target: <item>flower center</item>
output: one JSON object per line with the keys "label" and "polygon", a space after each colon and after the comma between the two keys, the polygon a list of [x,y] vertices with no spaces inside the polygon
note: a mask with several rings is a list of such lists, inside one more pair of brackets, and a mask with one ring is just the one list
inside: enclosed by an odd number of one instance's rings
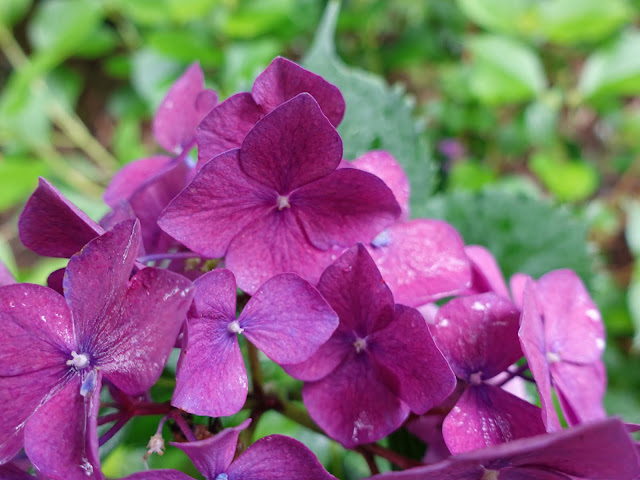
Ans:
{"label": "flower center", "polygon": [[228,475],[225,473],[221,473],[216,476],[215,480],[228,480]]}
{"label": "flower center", "polygon": [[499,471],[495,470],[485,469],[481,480],[498,480]]}
{"label": "flower center", "polygon": [[277,200],[277,202],[278,210],[282,210],[285,208],[290,208],[289,197],[288,195],[278,195]]}
{"label": "flower center", "polygon": [[377,248],[388,246],[391,242],[392,241],[389,229],[385,229],[385,230],[378,234],[371,242],[372,245]]}
{"label": "flower center", "polygon": [[75,350],[71,352],[72,358],[73,359],[65,361],[67,365],[76,367],[78,369],[83,369],[89,365],[89,355],[85,353],[78,354]]}
{"label": "flower center", "polygon": [[472,385],[480,385],[482,382],[482,371],[479,371],[474,373],[469,376],[469,383]]}
{"label": "flower center", "polygon": [[546,353],[546,358],[549,363],[556,363],[561,361],[561,358],[559,354],[555,352],[549,351],[547,352]]}
{"label": "flower center", "polygon": [[152,453],[156,453],[161,456],[162,456],[165,450],[165,443],[163,438],[161,434],[157,433],[151,436],[147,446],[148,450],[147,455],[151,455]]}
{"label": "flower center", "polygon": [[242,328],[237,320],[234,320],[228,324],[228,331],[231,333],[241,334],[244,330],[244,328]]}
{"label": "flower center", "polygon": [[357,337],[355,341],[353,343],[354,348],[355,346],[356,353],[360,353],[362,351],[366,349],[367,345],[366,339],[364,338]]}

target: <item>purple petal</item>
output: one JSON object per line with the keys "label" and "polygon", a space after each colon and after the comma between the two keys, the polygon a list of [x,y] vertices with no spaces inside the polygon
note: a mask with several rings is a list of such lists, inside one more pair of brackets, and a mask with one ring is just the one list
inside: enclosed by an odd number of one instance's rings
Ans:
{"label": "purple petal", "polygon": [[378,377],[374,366],[366,353],[357,354],[354,350],[331,374],[316,382],[305,383],[302,391],[304,404],[313,420],[331,437],[347,448],[379,440],[400,427],[409,414],[409,407],[390,391]]}
{"label": "purple petal", "polygon": [[153,470],[142,472],[136,473],[126,477],[122,480],[193,480],[193,478],[185,474],[178,471],[172,470]]}
{"label": "purple petal", "polygon": [[390,472],[373,476],[368,480],[467,480],[484,480],[485,469],[480,465],[473,463],[454,462],[450,460],[446,460],[436,464],[422,467],[418,467],[402,471],[394,472]]}
{"label": "purple petal", "polygon": [[334,245],[348,247],[359,241],[369,242],[376,235],[394,223],[400,214],[400,208],[389,188],[378,178],[371,174],[354,169],[340,169],[323,178],[302,187],[291,194],[290,201],[292,209],[296,209],[299,220],[312,245],[324,250]]}
{"label": "purple petal", "polygon": [[138,160],[128,164],[116,173],[113,177],[104,194],[104,201],[114,209],[122,200],[128,200],[136,190],[144,183],[157,174],[165,170],[168,165],[172,163],[173,158],[166,156],[159,155]]}
{"label": "purple petal", "polygon": [[55,291],[61,295],[64,295],[64,289],[63,284],[66,268],[61,268],[52,272],[47,278],[47,287]]}
{"label": "purple petal", "polygon": [[342,363],[349,353],[353,351],[353,340],[338,328],[327,342],[321,345],[319,349],[308,359],[298,364],[281,365],[288,374],[295,378],[305,381],[316,381],[326,376]]}
{"label": "purple petal", "polygon": [[493,292],[505,298],[510,298],[509,292],[503,277],[501,270],[491,252],[484,247],[476,245],[465,246],[465,251],[471,262],[473,270],[472,286],[469,294],[478,293]]}
{"label": "purple petal", "polygon": [[326,176],[338,167],[342,157],[342,142],[337,132],[324,115],[316,101],[308,94],[302,93],[279,106],[257,123],[244,139],[239,155],[242,170],[251,178],[275,190],[281,195],[287,195],[295,189]]}
{"label": "purple petal", "polygon": [[544,433],[545,428],[541,418],[541,409],[505,391],[498,387],[486,384],[474,386],[469,386],[445,420],[443,424],[443,435],[447,446],[454,455],[460,453],[509,442],[517,439]]}
{"label": "purple petal", "polygon": [[236,427],[226,429],[214,436],[205,440],[194,442],[172,443],[170,444],[183,450],[189,457],[199,471],[209,480],[214,480],[221,473],[227,471],[234,458],[240,432],[246,428],[252,420],[248,419]]}
{"label": "purple petal", "polygon": [[442,424],[444,419],[441,414],[436,413],[412,417],[405,425],[408,431],[424,442],[427,446],[427,450],[422,460],[423,463],[427,464],[434,463],[447,458],[451,456],[451,453],[447,447],[442,434]]}
{"label": "purple petal", "polygon": [[405,223],[399,222],[390,227],[374,239],[368,250],[393,293],[396,302],[411,306],[420,306],[436,300],[462,292],[471,283],[471,268],[464,250],[464,244],[458,232],[446,222],[435,220],[416,219]]}
{"label": "purple petal", "polygon": [[577,424],[601,419],[607,417],[602,403],[606,388],[606,375],[603,362],[595,362],[591,364],[575,364],[567,362],[555,362],[550,365],[552,379],[557,391],[560,402],[569,424]]}
{"label": "purple petal", "polygon": [[576,274],[569,270],[558,270],[549,273],[540,278],[536,284],[537,293],[544,317],[544,322],[547,342],[549,350],[559,355],[562,360],[579,363],[589,363],[599,360],[605,345],[604,334],[604,328],[599,311],[591,299],[582,282]]}
{"label": "purple petal", "polygon": [[246,480],[276,480],[293,479],[316,480],[336,479],[326,471],[312,452],[303,444],[291,438],[280,435],[271,435],[258,440],[253,444],[231,464],[227,471],[230,478]]}
{"label": "purple petal", "polygon": [[410,185],[404,169],[390,153],[385,151],[371,151],[364,154],[348,164],[348,165],[372,174],[383,180],[393,193],[401,208],[401,213],[400,220],[405,221],[409,219],[409,199]]}
{"label": "purple petal", "polygon": [[522,309],[524,291],[527,281],[533,282],[533,278],[528,275],[520,273],[516,273],[511,277],[509,282],[512,298],[516,306],[520,309]]}
{"label": "purple petal", "polygon": [[92,395],[85,397],[80,395],[81,375],[76,375],[65,385],[63,389],[50,399],[28,420],[25,430],[25,450],[38,472],[47,478],[75,480],[90,479],[102,479],[98,450],[97,419],[99,408],[100,387],[101,381],[98,373],[97,386]]}
{"label": "purple petal", "polygon": [[159,145],[168,151],[174,153],[180,153],[194,141],[196,128],[200,122],[217,104],[217,95],[212,91],[207,91],[206,97],[202,95],[204,88],[204,78],[203,73],[198,63],[193,63],[172,86],[155,114],[152,126],[154,136]]}
{"label": "purple petal", "polygon": [[414,414],[423,414],[444,400],[455,389],[456,379],[447,362],[436,346],[423,318],[417,310],[396,304],[393,321],[384,328],[367,337],[367,348],[370,352],[373,361],[381,370],[382,377],[387,383],[387,387],[407,403]]}
{"label": "purple petal", "polygon": [[255,102],[250,93],[244,92],[232,96],[214,108],[202,121],[196,130],[196,139],[198,147],[198,170],[214,157],[228,150],[239,148],[247,134],[264,115],[263,111]]}
{"label": "purple petal", "polygon": [[370,333],[382,329],[392,322],[394,314],[394,303],[392,294],[371,257],[362,244],[358,245],[346,251],[343,255],[324,271],[318,285],[318,289],[339,317],[341,328],[352,330],[359,336],[363,338]]}
{"label": "purple petal", "polygon": [[6,267],[3,262],[0,261],[0,286],[3,286],[12,284],[16,283],[16,282],[13,276]]}
{"label": "purple petal", "polygon": [[315,288],[296,274],[281,274],[271,279],[261,286],[249,301],[238,319],[247,339],[278,364],[298,363],[307,359],[324,343],[329,339],[339,324],[338,317],[321,295]]}
{"label": "purple petal", "polygon": [[157,222],[163,230],[193,251],[210,258],[219,258],[225,255],[230,242],[238,233],[264,215],[276,205],[276,193],[247,177],[240,168],[238,162],[238,150],[233,150],[217,157],[198,173],[191,184],[169,204]]}
{"label": "purple petal", "polygon": [[91,240],[104,233],[103,229],[67,199],[45,179],[39,178],[39,185],[28,201],[20,217],[18,225],[20,238],[23,244],[40,255],[54,257],[69,258],[77,252]]}
{"label": "purple petal", "polygon": [[338,88],[328,82],[320,76],[308,71],[291,61],[281,57],[276,57],[262,74],[256,78],[252,90],[252,96],[267,114],[283,103],[293,98],[297,95],[305,92],[311,95],[321,107],[322,111],[332,124],[337,127],[344,115],[345,107],[345,102]]}
{"label": "purple petal", "polygon": [[489,379],[498,374],[522,357],[522,352],[518,339],[519,320],[520,314],[517,308],[509,301],[493,293],[482,294],[455,298],[439,309],[436,319],[434,334],[436,342],[451,365],[457,376],[471,382]]}
{"label": "purple petal", "polygon": [[35,478],[29,474],[25,471],[12,464],[7,464],[5,465],[0,465],[0,477],[4,480],[32,480]]}
{"label": "purple petal", "polygon": [[[110,230],[117,224],[127,220],[134,220],[136,217],[131,206],[127,200],[121,200],[112,208],[113,209],[102,217],[99,222],[100,226],[106,230]],[[144,255],[144,252],[140,252],[140,255]]]}
{"label": "purple petal", "polygon": [[544,332],[544,327],[540,313],[537,299],[535,295],[535,288],[532,282],[527,282],[523,292],[523,306],[519,336],[522,350],[527,360],[529,368],[535,380],[539,393],[542,410],[542,419],[548,431],[555,431],[561,428],[553,402],[551,387],[551,374],[546,355],[547,350]]}

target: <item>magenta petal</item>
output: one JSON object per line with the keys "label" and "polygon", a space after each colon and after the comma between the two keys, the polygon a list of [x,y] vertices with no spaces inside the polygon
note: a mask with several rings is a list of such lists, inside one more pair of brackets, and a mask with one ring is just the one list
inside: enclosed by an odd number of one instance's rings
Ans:
{"label": "magenta petal", "polygon": [[404,169],[390,153],[385,151],[371,151],[364,154],[348,164],[347,165],[372,174],[383,180],[393,193],[401,208],[401,213],[400,220],[404,221],[409,219],[409,199],[410,185]]}
{"label": "magenta petal", "polygon": [[202,70],[197,63],[193,63],[172,86],[155,114],[152,126],[154,136],[157,142],[166,150],[173,153],[180,153],[194,141],[196,128],[202,119],[217,104],[217,95],[213,92],[209,92],[206,97],[200,96],[204,89],[204,78]]}
{"label": "magenta petal", "polygon": [[247,134],[264,115],[263,111],[255,102],[250,93],[244,92],[233,95],[217,106],[204,118],[196,130],[196,139],[198,147],[198,169],[216,156],[228,150],[239,148]]}
{"label": "magenta petal", "polygon": [[178,471],[172,470],[153,470],[142,472],[136,473],[126,477],[122,480],[193,480],[193,478],[185,474]]}
{"label": "magenta petal", "polygon": [[255,80],[252,90],[253,97],[266,113],[270,112],[283,103],[301,93],[306,92],[313,96],[325,115],[336,128],[344,116],[345,102],[338,88],[328,82],[323,78],[301,67],[288,59],[277,57],[271,63]]}
{"label": "magenta petal", "polygon": [[163,230],[193,251],[210,258],[218,258],[224,256],[231,241],[245,226],[254,222],[276,204],[276,193],[248,178],[238,166],[238,150],[233,150],[217,157],[198,173],[191,184],[169,204],[157,222]]}
{"label": "magenta petal", "polygon": [[485,293],[476,295],[455,298],[439,309],[436,319],[434,334],[436,342],[450,363],[456,375],[468,381],[472,375],[480,375],[480,379],[490,379],[501,372],[522,357],[522,351],[518,339],[519,320],[520,312],[510,301],[493,293]]}
{"label": "magenta petal", "polygon": [[486,384],[475,386],[469,386],[446,418],[443,424],[443,435],[447,446],[454,455],[460,453],[509,442],[517,439],[544,433],[545,428],[541,418],[541,409],[505,391],[498,387]]}
{"label": "magenta petal", "polygon": [[516,306],[520,309],[522,309],[524,291],[527,281],[533,282],[533,279],[528,275],[521,273],[515,273],[510,279],[509,284],[513,301]]}
{"label": "magenta petal", "polygon": [[324,271],[318,285],[319,290],[340,318],[341,328],[353,330],[360,336],[364,338],[367,334],[383,328],[392,322],[394,314],[394,302],[392,294],[371,257],[362,244],[358,245],[348,250],[330,266]]}
{"label": "magenta petal", "polygon": [[290,200],[311,243],[321,249],[326,249],[334,245],[348,247],[359,241],[368,242],[375,236],[394,223],[400,214],[400,208],[389,188],[377,176],[355,169],[340,169],[323,178],[308,184],[292,193]]}
{"label": "magenta petal", "polygon": [[548,362],[546,358],[546,344],[543,324],[535,292],[535,288],[532,282],[527,282],[523,294],[523,308],[519,333],[520,342],[530,370],[536,382],[540,398],[542,410],[542,419],[548,431],[555,431],[561,428],[553,402],[551,387],[551,374]]}
{"label": "magenta petal", "polygon": [[287,195],[295,189],[326,176],[338,167],[342,157],[342,142],[337,132],[324,115],[314,98],[308,94],[302,93],[279,106],[259,121],[251,131],[246,135],[239,153],[240,163],[243,171],[254,180],[274,189],[281,195]]}
{"label": "magenta petal", "polygon": [[307,447],[298,441],[282,435],[271,435],[258,440],[253,444],[231,464],[227,471],[229,478],[247,480],[282,480],[286,479],[323,480],[336,479],[325,470],[316,457]]}
{"label": "magenta petal", "polygon": [[315,287],[295,274],[281,274],[271,279],[261,286],[249,301],[238,319],[247,339],[276,363],[298,363],[307,359],[332,335],[339,323],[338,317]]}
{"label": "magenta petal", "polygon": [[383,329],[375,332],[367,338],[368,347],[373,361],[384,370],[383,379],[388,381],[387,387],[398,395],[411,409],[414,413],[423,414],[444,400],[455,389],[456,379],[447,362],[436,346],[423,318],[417,310],[396,304],[393,322]]}
{"label": "magenta petal", "polygon": [[366,353],[358,354],[354,351],[330,374],[317,382],[305,383],[303,390],[303,401],[311,417],[327,434],[347,448],[379,440],[400,427],[409,414],[409,407],[390,391],[378,377],[374,366]]}
{"label": "magenta petal", "polygon": [[240,432],[246,428],[252,420],[248,419],[236,427],[225,429],[214,436],[207,439],[195,442],[173,443],[170,444],[183,450],[189,457],[199,471],[209,480],[215,480],[218,475],[227,471],[234,458]]}
{"label": "magenta petal", "polygon": [[25,451],[38,471],[47,478],[63,479],[67,480],[102,479],[98,451],[97,422],[101,381],[98,373],[97,386],[92,395],[85,397],[80,395],[81,375],[75,375],[56,395],[51,398],[28,420],[25,430]]}
{"label": "magenta petal", "polygon": [[570,424],[582,423],[601,419],[607,417],[603,404],[603,400],[606,388],[606,375],[603,362],[595,362],[591,364],[574,364],[567,362],[553,362],[550,367],[552,378],[561,402],[565,416]]}
{"label": "magenta petal", "polygon": [[0,477],[4,480],[32,480],[35,478],[29,474],[25,471],[12,464],[7,464],[5,465],[0,465]]}
{"label": "magenta petal", "polygon": [[174,160],[171,157],[159,155],[138,160],[128,164],[116,173],[112,179],[104,194],[104,201],[110,206],[115,208],[121,200],[128,200],[135,191],[139,187],[150,178],[162,171]]}
{"label": "magenta petal", "polygon": [[582,282],[576,274],[569,270],[556,270],[541,277],[536,284],[536,289],[544,317],[545,332],[549,350],[559,354],[562,360],[579,363],[589,363],[599,360],[605,345],[604,334],[604,328],[599,311],[591,299]]}
{"label": "magenta petal", "polygon": [[493,292],[505,298],[510,298],[509,292],[503,277],[501,270],[492,254],[484,247],[477,245],[465,246],[465,251],[471,262],[473,270],[472,293],[478,293]]}
{"label": "magenta petal", "polygon": [[445,221],[418,219],[407,222],[397,222],[374,239],[368,250],[393,293],[395,302],[411,306],[420,306],[441,298],[459,293],[469,286],[471,279],[471,270],[469,262],[465,254],[463,241],[457,231]]}
{"label": "magenta petal", "polygon": [[12,284],[16,283],[16,282],[13,276],[6,267],[3,262],[0,261],[0,286],[3,286]]}
{"label": "magenta petal", "polygon": [[45,179],[39,178],[39,185],[28,201],[20,217],[18,225],[20,238],[23,244],[35,252],[44,256],[68,258],[80,250],[86,243],[105,232],[103,229],[67,199]]}
{"label": "magenta petal", "polygon": [[347,356],[353,349],[353,341],[338,328],[328,341],[321,345],[319,349],[308,359],[298,364],[282,365],[285,371],[294,378],[305,381],[316,381],[326,376],[334,370]]}

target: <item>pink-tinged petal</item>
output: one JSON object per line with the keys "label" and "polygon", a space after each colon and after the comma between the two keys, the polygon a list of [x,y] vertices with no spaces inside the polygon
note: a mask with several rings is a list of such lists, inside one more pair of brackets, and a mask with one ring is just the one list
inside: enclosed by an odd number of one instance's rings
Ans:
{"label": "pink-tinged petal", "polygon": [[100,480],[104,478],[100,470],[100,464],[98,451],[97,420],[100,403],[101,376],[98,372],[97,384],[93,394],[85,397],[80,395],[81,376],[76,375],[54,396],[46,401],[28,421],[25,430],[25,450],[38,472],[46,478],[73,480],[93,479]]}
{"label": "pink-tinged petal", "polygon": [[523,306],[520,329],[518,333],[522,350],[527,360],[529,368],[535,380],[539,393],[542,410],[542,418],[548,432],[562,429],[553,403],[551,387],[551,374],[548,361],[546,356],[547,348],[545,339],[544,328],[535,292],[535,288],[533,282],[528,282],[523,292]]}
{"label": "pink-tinged petal", "polygon": [[325,250],[335,245],[349,247],[359,241],[368,242],[385,229],[393,225],[400,213],[400,208],[391,191],[377,176],[355,169],[338,169],[326,177],[308,184],[292,193],[289,200],[292,208],[296,210],[299,219],[311,243],[318,248]]}
{"label": "pink-tinged petal", "polygon": [[290,60],[280,57],[276,57],[267,68],[256,78],[252,90],[253,97],[266,113],[270,112],[283,103],[302,93],[308,93],[316,100],[325,115],[336,128],[344,116],[345,102],[338,88],[321,77],[301,67]]}
{"label": "pink-tinged petal", "polygon": [[326,376],[342,363],[349,353],[353,351],[353,341],[350,336],[345,334],[339,327],[334,333],[328,341],[321,345],[319,349],[308,359],[298,364],[281,365],[288,374],[297,379],[305,381],[316,381]]}
{"label": "pink-tinged petal", "polygon": [[537,435],[545,432],[545,428],[541,418],[541,409],[505,391],[498,387],[486,384],[475,386],[469,386],[445,420],[443,424],[443,435],[448,448],[454,455],[460,453],[510,442],[516,439]]}
{"label": "pink-tinged petal", "polygon": [[491,292],[482,294],[455,298],[439,309],[433,331],[437,344],[450,363],[457,376],[468,381],[476,381],[490,379],[501,372],[522,357],[522,351],[518,341],[518,334],[520,311],[508,300]]}
{"label": "pink-tinged petal", "polygon": [[552,379],[557,391],[563,411],[569,424],[583,423],[601,419],[607,417],[603,404],[603,400],[606,389],[606,375],[603,363],[598,361],[591,364],[574,364],[564,361],[551,363],[550,367]]}
{"label": "pink-tinged petal", "polygon": [[430,303],[416,307],[423,317],[428,325],[434,325],[436,321],[437,313],[440,307],[435,303]]}
{"label": "pink-tinged petal", "polygon": [[409,407],[397,397],[395,393],[390,391],[377,375],[377,370],[365,352],[359,354],[353,351],[337,369],[319,381],[305,384],[302,391],[304,404],[313,420],[331,437],[347,448],[377,441],[400,427],[409,414]]}
{"label": "pink-tinged petal", "polygon": [[492,479],[492,477],[483,477],[485,470],[482,466],[474,463],[457,463],[450,460],[446,460],[436,464],[422,467],[418,467],[396,472],[390,472],[373,476],[368,480],[483,480],[486,478]]}
{"label": "pink-tinged petal", "polygon": [[215,107],[202,121],[196,130],[196,140],[198,147],[198,161],[197,168],[199,169],[216,156],[228,150],[239,148],[247,134],[264,115],[263,111],[255,102],[250,93],[244,92],[233,95]]}
{"label": "pink-tinged petal", "polygon": [[126,477],[122,480],[193,480],[193,478],[185,474],[178,471],[172,470],[153,470],[142,472],[136,473]]}
{"label": "pink-tinged petal", "polygon": [[[189,457],[199,471],[209,480],[214,480],[218,475],[227,471],[234,458],[240,432],[248,427],[252,420],[248,419],[236,427],[225,429],[216,435],[207,439],[195,442],[173,443],[170,444],[183,450]],[[246,477],[234,477],[243,479]]]}
{"label": "pink-tinged petal", "polygon": [[527,281],[535,282],[529,275],[519,273],[515,273],[511,278],[509,282],[511,293],[511,297],[515,305],[520,309],[522,309],[524,291]]}
{"label": "pink-tinged petal", "polygon": [[247,339],[278,364],[298,363],[307,359],[317,351],[319,347],[329,339],[339,324],[338,317],[317,289],[296,274],[281,274],[269,280],[259,288],[249,301],[238,319],[239,325],[244,329],[243,333]]}
{"label": "pink-tinged petal", "polygon": [[253,444],[231,464],[227,471],[229,478],[247,480],[281,480],[288,479],[325,480],[336,479],[325,470],[316,457],[307,447],[298,441],[282,435],[271,435],[258,440]]}
{"label": "pink-tinged petal", "polygon": [[472,286],[469,294],[478,293],[493,292],[506,298],[510,298],[509,292],[503,277],[501,270],[492,254],[484,247],[476,245],[465,246],[465,251],[471,262],[473,271]]}
{"label": "pink-tinged petal", "polygon": [[149,267],[136,273],[131,280],[124,298],[118,299],[119,308],[113,315],[103,317],[97,327],[94,353],[96,364],[100,366],[105,376],[119,388],[130,395],[139,394],[149,389],[160,376],[182,326],[194,294],[192,283],[183,276],[166,270]]}
{"label": "pink-tinged petal", "polygon": [[458,232],[447,223],[439,220],[416,219],[408,222],[398,222],[377,236],[367,248],[392,292],[396,302],[415,307],[446,297],[460,293],[471,284],[471,268],[464,250],[464,244]]}
{"label": "pink-tinged petal", "polygon": [[[127,200],[119,200],[116,205],[112,207],[111,211],[104,215],[99,222],[100,226],[106,230],[109,230],[119,223],[128,220],[134,220],[136,217],[134,212],[131,206]],[[144,255],[143,251],[140,255]]]}
{"label": "pink-tinged petal", "polygon": [[0,477],[4,480],[32,480],[35,478],[29,474],[25,471],[12,464],[8,464],[6,465],[0,465]]}
{"label": "pink-tinged petal", "polygon": [[231,242],[225,260],[227,268],[234,272],[239,288],[250,294],[255,293],[259,286],[275,275],[287,272],[296,273],[312,284],[316,283],[325,268],[337,256],[332,250],[322,251],[317,249],[310,244],[298,225],[293,213],[290,209],[279,210],[274,208],[267,211],[263,216],[254,218]]}
{"label": "pink-tinged petal", "polygon": [[225,255],[230,242],[240,232],[277,205],[277,194],[249,178],[241,170],[238,161],[238,150],[233,150],[219,156],[199,171],[190,185],[170,203],[158,220],[159,226],[170,235],[193,251],[210,258],[219,258]]}
{"label": "pink-tinged petal", "polygon": [[239,155],[242,170],[251,178],[275,190],[281,195],[287,195],[295,189],[326,176],[338,167],[342,157],[342,140],[335,129],[323,114],[317,102],[308,94],[302,93],[279,106],[259,121],[244,139]]}
{"label": "pink-tinged petal", "polygon": [[103,229],[67,199],[45,179],[40,178],[39,185],[26,204],[18,223],[20,239],[24,245],[40,255],[54,257],[68,258],[81,250],[83,246],[93,239],[104,233]]}
{"label": "pink-tinged petal", "polygon": [[169,164],[173,161],[173,158],[167,156],[159,155],[151,157],[137,160],[125,166],[114,175],[104,194],[104,200],[106,204],[112,207],[117,206],[120,201],[129,199],[136,190],[144,183],[157,174],[165,170]]}
{"label": "pink-tinged petal", "polygon": [[62,268],[54,271],[47,277],[47,287],[55,291],[61,295],[64,295],[64,289],[63,284],[66,268]]}
{"label": "pink-tinged petal", "polygon": [[436,346],[427,326],[419,312],[415,309],[396,304],[393,321],[383,329],[375,332],[367,338],[367,347],[373,361],[380,370],[380,374],[389,389],[398,395],[410,408],[415,414],[423,414],[447,398],[454,391],[456,379],[446,360]]}
{"label": "pink-tinged petal", "polygon": [[189,318],[205,318],[213,321],[228,322],[235,320],[236,316],[236,284],[234,275],[230,270],[224,269],[216,269],[208,273],[197,279],[194,283],[196,290],[193,304],[193,308],[189,314]]}
{"label": "pink-tinged petal", "polygon": [[368,172],[382,179],[386,185],[390,188],[401,208],[401,213],[400,220],[405,221],[409,219],[409,201],[410,185],[407,176],[402,167],[390,153],[385,151],[370,151],[357,158],[353,162],[349,162],[349,166]]}
{"label": "pink-tinged petal", "polygon": [[506,468],[501,470],[499,478],[501,480],[573,480],[573,478],[558,472],[551,472],[541,469],[533,467],[517,467],[515,468]]}
{"label": "pink-tinged petal", "polygon": [[599,360],[605,345],[605,338],[604,327],[600,314],[579,277],[573,272],[569,270],[556,270],[541,277],[536,284],[536,288],[544,319],[546,338],[549,350],[559,355],[562,360],[579,363],[589,363]]}
{"label": "pink-tinged petal", "polygon": [[179,153],[194,142],[196,128],[201,121],[217,103],[217,95],[210,91],[204,98],[201,94],[204,89],[204,76],[200,66],[194,62],[172,86],[155,114],[152,126],[154,136],[159,145],[173,153]]}
{"label": "pink-tinged petal", "polygon": [[428,414],[412,418],[406,422],[406,429],[427,445],[427,449],[422,461],[426,464],[434,463],[445,459],[451,456],[451,453],[447,447],[442,434],[442,424],[444,419],[442,415],[438,414]]}
{"label": "pink-tinged petal", "polygon": [[318,289],[333,309],[338,315],[342,329],[354,331],[359,337],[363,338],[371,333],[384,328],[392,322],[394,314],[394,302],[392,294],[371,257],[361,243],[346,251],[346,252],[324,271],[318,285]]}
{"label": "pink-tinged petal", "polygon": [[5,265],[0,260],[0,286],[3,286],[12,284],[16,283],[16,281]]}

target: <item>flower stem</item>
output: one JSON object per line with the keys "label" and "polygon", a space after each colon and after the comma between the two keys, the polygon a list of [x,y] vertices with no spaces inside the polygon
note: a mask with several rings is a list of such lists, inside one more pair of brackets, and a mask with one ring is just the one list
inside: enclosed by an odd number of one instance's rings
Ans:
{"label": "flower stem", "polygon": [[261,403],[263,396],[263,391],[262,387],[263,381],[263,376],[260,364],[259,355],[257,348],[249,342],[247,342],[248,350],[248,361],[252,379],[253,393],[257,401]]}
{"label": "flower stem", "polygon": [[170,417],[174,420],[187,440],[190,442],[197,441],[197,439],[190,427],[185,420],[180,410],[175,410],[170,413]]}
{"label": "flower stem", "polygon": [[118,432],[122,429],[131,417],[128,415],[121,418],[104,434],[99,438],[99,446],[103,445],[107,442]]}
{"label": "flower stem", "polygon": [[399,454],[385,447],[375,444],[365,444],[367,445],[362,445],[356,448],[356,450],[360,450],[384,458],[396,466],[402,469],[407,469],[418,466],[423,465],[422,463]]}

